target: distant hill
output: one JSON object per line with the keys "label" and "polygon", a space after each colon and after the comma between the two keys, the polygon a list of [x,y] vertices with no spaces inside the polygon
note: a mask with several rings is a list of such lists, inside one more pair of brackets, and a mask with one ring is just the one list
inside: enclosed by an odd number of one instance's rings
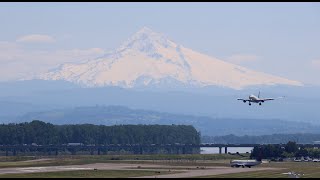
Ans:
{"label": "distant hill", "polygon": [[261,135],[272,134],[280,132],[285,133],[320,133],[320,126],[313,125],[308,123],[298,122],[291,122],[275,119],[252,119],[230,118],[216,118],[201,116],[183,115],[146,110],[132,109],[122,106],[89,106],[87,107],[82,107],[59,109],[47,111],[27,113],[14,119],[15,122],[25,122],[33,120],[39,120],[55,124],[82,124],[86,123],[106,125],[131,124],[154,124],[169,125],[174,124],[193,125],[197,130],[201,132],[201,135],[218,136],[231,134],[242,135]]}
{"label": "distant hill", "polygon": [[[159,89],[155,88],[145,89],[127,89],[116,87],[86,88],[82,88],[70,82],[60,81],[31,80],[29,81],[23,81],[0,83],[0,117],[5,117],[9,114],[13,116],[20,116],[28,112],[35,112],[56,109],[64,109],[85,106],[103,105],[108,106],[116,105],[125,106],[134,109],[143,109],[174,114],[183,114],[199,116],[206,116],[216,118],[253,119],[279,119],[289,121],[298,121],[312,123],[319,125],[320,113],[318,109],[320,101],[319,95],[320,87],[292,87],[282,86],[251,88],[241,91],[224,88],[213,87],[199,88],[188,88],[186,92],[178,89]],[[284,99],[267,102],[258,107],[256,103],[250,107],[242,102],[235,99],[240,98],[246,98],[251,94],[257,94],[261,90],[261,97],[271,97],[286,96]]]}

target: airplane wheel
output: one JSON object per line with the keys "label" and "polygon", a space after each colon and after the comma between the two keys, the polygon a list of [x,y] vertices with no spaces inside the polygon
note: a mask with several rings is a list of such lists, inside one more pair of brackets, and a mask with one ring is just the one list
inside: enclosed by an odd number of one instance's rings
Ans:
{"label": "airplane wheel", "polygon": [[243,169],[245,166],[242,166]]}
{"label": "airplane wheel", "polygon": [[248,104],[251,106],[251,103]]}
{"label": "airplane wheel", "polygon": [[258,104],[261,105],[261,103]]}

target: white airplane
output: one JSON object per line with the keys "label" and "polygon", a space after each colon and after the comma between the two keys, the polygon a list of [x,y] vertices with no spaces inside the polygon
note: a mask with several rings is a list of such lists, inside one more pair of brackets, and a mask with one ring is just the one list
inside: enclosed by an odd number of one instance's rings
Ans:
{"label": "white airplane", "polygon": [[[251,94],[249,97],[249,99],[245,99],[239,98],[236,100],[242,100],[245,104],[246,102],[247,101],[248,101],[250,106],[251,106],[251,103],[259,103],[260,106],[263,102],[271,100],[275,100],[276,98],[260,98],[260,90],[257,98],[256,96]],[[284,97],[284,96],[280,97],[277,98],[285,98]]]}
{"label": "white airplane", "polygon": [[251,168],[251,167],[262,163],[262,161],[252,160],[231,160],[230,163],[231,167],[243,167],[241,168],[247,167]]}

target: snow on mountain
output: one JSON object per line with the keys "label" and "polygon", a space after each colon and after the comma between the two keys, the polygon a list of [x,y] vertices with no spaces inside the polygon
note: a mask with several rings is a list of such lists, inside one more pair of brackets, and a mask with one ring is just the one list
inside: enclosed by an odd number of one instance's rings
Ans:
{"label": "snow on mountain", "polygon": [[257,85],[287,85],[302,86],[302,83],[284,78],[264,73],[251,70],[244,67],[229,63],[222,60],[199,53],[175,43],[162,34],[154,32],[151,29],[144,27],[125,42],[119,48],[112,52],[107,53],[102,57],[79,64],[63,64],[56,70],[40,75],[38,79],[51,80],[65,80],[91,87],[108,86],[118,86],[126,88],[131,88],[139,86],[147,86],[168,83],[174,84],[179,83],[187,86],[202,87],[211,85],[236,89],[242,89],[248,86]]}

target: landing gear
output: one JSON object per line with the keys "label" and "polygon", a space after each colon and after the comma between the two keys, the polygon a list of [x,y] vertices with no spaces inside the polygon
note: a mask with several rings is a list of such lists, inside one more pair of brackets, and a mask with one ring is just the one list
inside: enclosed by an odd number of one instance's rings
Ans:
{"label": "landing gear", "polygon": [[243,100],[244,103],[246,103],[246,100]]}
{"label": "landing gear", "polygon": [[251,106],[251,103],[248,104]]}
{"label": "landing gear", "polygon": [[261,105],[261,102],[258,104]]}

